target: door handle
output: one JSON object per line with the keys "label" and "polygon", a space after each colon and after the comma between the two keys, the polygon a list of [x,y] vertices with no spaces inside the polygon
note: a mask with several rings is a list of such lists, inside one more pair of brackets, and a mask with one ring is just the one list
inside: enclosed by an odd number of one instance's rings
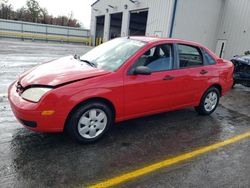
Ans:
{"label": "door handle", "polygon": [[166,76],[162,79],[165,80],[173,80],[175,78],[172,76]]}
{"label": "door handle", "polygon": [[206,70],[202,70],[201,69],[200,74],[207,74],[209,72]]}

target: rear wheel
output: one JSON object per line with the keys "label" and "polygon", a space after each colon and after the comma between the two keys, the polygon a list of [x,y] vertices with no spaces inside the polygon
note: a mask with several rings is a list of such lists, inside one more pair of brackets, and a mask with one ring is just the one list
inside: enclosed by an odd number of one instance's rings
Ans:
{"label": "rear wheel", "polygon": [[219,90],[215,87],[211,87],[205,92],[202,98],[198,107],[195,107],[195,110],[199,113],[197,114],[204,115],[209,115],[214,112],[217,107],[219,102],[220,94]]}
{"label": "rear wheel", "polygon": [[109,129],[113,123],[113,114],[111,110],[106,104],[99,102],[91,102],[79,107],[72,113],[66,126],[67,126],[67,130],[69,134],[71,137],[79,142],[84,143],[91,143],[96,141],[100,139]]}

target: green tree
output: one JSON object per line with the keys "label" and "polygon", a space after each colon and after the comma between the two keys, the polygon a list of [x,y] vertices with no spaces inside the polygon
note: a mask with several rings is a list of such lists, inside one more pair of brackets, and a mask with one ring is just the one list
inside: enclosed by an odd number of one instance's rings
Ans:
{"label": "green tree", "polygon": [[14,10],[12,5],[8,3],[8,0],[0,0],[0,18],[5,19],[18,20],[23,21],[40,23],[66,26],[75,27],[81,27],[81,25],[77,19],[75,19],[72,12],[67,16],[62,15],[60,16],[54,17],[53,15],[49,14],[46,8],[40,7],[39,3],[35,0],[27,0],[26,2],[26,6],[22,6],[24,7]]}
{"label": "green tree", "polygon": [[41,13],[41,9],[39,3],[35,0],[27,0],[26,4],[27,8],[31,15],[32,19],[33,22],[37,22],[40,14]]}

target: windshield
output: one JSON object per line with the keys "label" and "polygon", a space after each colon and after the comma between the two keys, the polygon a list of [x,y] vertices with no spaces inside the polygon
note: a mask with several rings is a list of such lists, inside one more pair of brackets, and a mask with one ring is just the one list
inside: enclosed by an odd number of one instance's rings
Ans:
{"label": "windshield", "polygon": [[95,65],[98,68],[106,70],[115,71],[131,56],[143,46],[145,45],[145,43],[140,41],[133,40],[126,38],[117,38],[119,39],[114,39],[96,47],[88,52],[79,58],[82,60],[88,61]]}

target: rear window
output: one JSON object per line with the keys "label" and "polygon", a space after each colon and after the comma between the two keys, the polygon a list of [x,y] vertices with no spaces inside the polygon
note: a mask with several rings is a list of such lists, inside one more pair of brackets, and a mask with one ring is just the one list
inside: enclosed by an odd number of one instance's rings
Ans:
{"label": "rear window", "polygon": [[211,65],[216,64],[216,62],[214,58],[204,50],[203,51],[204,57],[207,65]]}
{"label": "rear window", "polygon": [[201,66],[203,65],[203,58],[200,49],[196,47],[188,45],[180,44],[178,44],[178,51],[180,64],[180,68],[190,67]]}

